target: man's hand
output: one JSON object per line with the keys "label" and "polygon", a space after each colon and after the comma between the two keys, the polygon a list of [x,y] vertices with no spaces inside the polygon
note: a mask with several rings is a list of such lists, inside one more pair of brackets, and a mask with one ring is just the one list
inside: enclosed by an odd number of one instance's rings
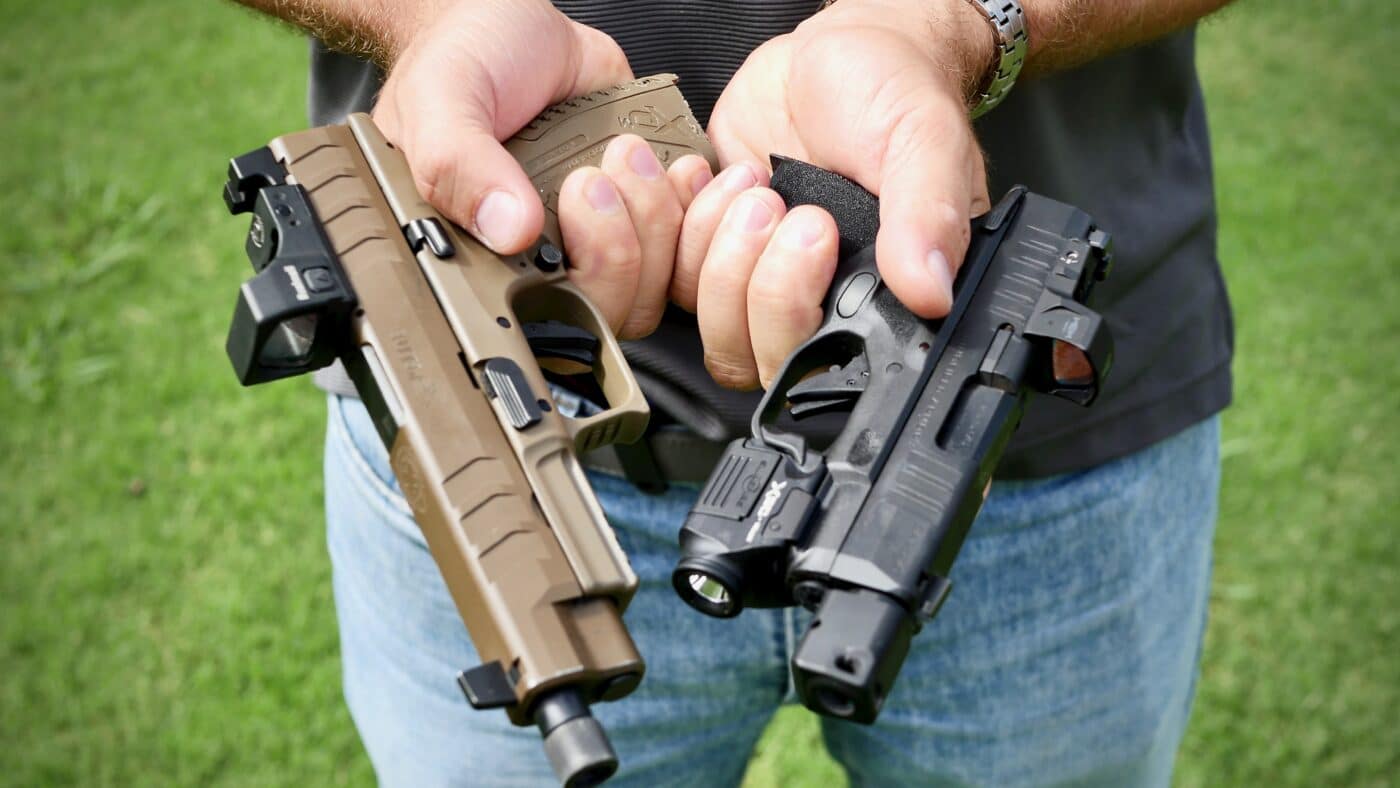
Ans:
{"label": "man's hand", "polygon": [[988,208],[983,161],[969,122],[967,100],[991,61],[993,44],[990,26],[966,0],[842,0],[787,35],[768,41],[751,55],[719,100],[708,131],[728,169],[694,201],[685,218],[672,292],[679,305],[696,311],[709,370],[721,384],[742,388],[769,381],[790,351],[820,325],[822,301],[835,269],[836,225],[824,211],[806,206],[787,213],[779,196],[766,187],[768,153],[781,153],[846,175],[881,197],[881,223],[876,250],[880,271],[897,297],[921,317],[939,317],[951,307],[951,282],[968,244],[970,217]]}
{"label": "man's hand", "polygon": [[[710,184],[709,168],[700,157],[682,157],[662,179],[639,138],[622,136],[609,146],[602,168],[581,170],[565,182],[559,211],[575,279],[625,338],[648,334],[662,312],[667,280],[673,300],[698,314],[708,367],[723,384],[746,388],[772,375],[790,350],[808,336],[820,321],[820,303],[834,270],[835,226],[828,215],[806,207],[787,214],[776,194],[766,189],[768,153],[785,154],[839,171],[882,197],[882,228],[876,249],[880,268],[896,295],[920,316],[936,317],[951,305],[950,281],[967,244],[968,218],[988,206],[982,160],[967,119],[966,102],[992,62],[993,37],[985,19],[967,0],[840,0],[788,34],[755,50],[720,99],[709,129],[728,171]],[[372,58],[391,71],[375,116],[388,136],[403,148],[430,202],[493,248],[508,254],[526,248],[542,228],[543,208],[523,173],[499,144],[550,103],[630,79],[625,56],[607,35],[569,20],[543,0],[237,0],[306,28],[335,48]],[[1225,4],[1226,0],[1023,0],[1031,42],[1023,77],[1065,68],[1170,32]],[[670,251],[679,237],[673,276]],[[678,232],[679,211],[690,206]]]}
{"label": "man's hand", "polygon": [[[391,68],[373,116],[387,137],[404,150],[422,195],[432,204],[498,253],[516,253],[535,241],[543,226],[543,205],[522,169],[500,144],[550,104],[632,79],[624,54],[607,35],[569,20],[544,0],[475,0],[452,4],[410,33]],[[709,175],[708,165],[697,155],[674,163],[670,178],[644,140],[630,134],[616,139],[607,147],[601,166],[576,170],[562,185],[559,208],[561,228],[572,265],[570,277],[602,311],[610,326],[623,338],[643,337],[654,329],[663,313],[683,208]]]}
{"label": "man's hand", "polygon": [[[633,77],[623,52],[609,36],[569,19],[544,0],[239,0],[305,27],[333,47],[371,58],[389,71],[373,115],[387,138],[404,151],[422,194],[431,204],[494,250],[506,254],[523,251],[537,239],[543,227],[543,204],[526,174],[500,144],[553,103],[628,81]],[[654,329],[663,314],[683,209],[710,178],[709,165],[699,156],[682,157],[665,170],[642,139],[627,134],[609,143],[600,167],[580,168],[561,185],[559,222],[571,263],[569,276],[599,309],[621,338],[643,337]]]}

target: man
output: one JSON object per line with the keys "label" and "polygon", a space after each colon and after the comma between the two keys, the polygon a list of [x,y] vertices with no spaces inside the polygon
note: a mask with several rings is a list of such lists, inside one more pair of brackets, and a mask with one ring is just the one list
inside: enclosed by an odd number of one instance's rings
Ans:
{"label": "man", "polygon": [[[1021,0],[1029,43],[1018,88],[974,126],[969,117],[1000,99],[1012,40],[994,20],[1017,5],[966,0],[864,0],[765,2],[546,0],[241,0],[313,32],[311,107],[316,124],[372,108],[384,133],[406,152],[424,196],[489,246],[506,254],[526,248],[539,233],[543,210],[529,182],[499,144],[550,103],[646,73],[675,71],[716,145],[724,171],[687,156],[665,170],[635,136],[611,142],[600,167],[575,171],[561,189],[560,215],[574,280],[599,306],[622,338],[665,428],[717,441],[740,430],[759,386],[816,326],[835,262],[835,224],[821,209],[787,209],[767,186],[767,154],[790,155],[848,175],[882,197],[877,263],[897,297],[926,318],[946,313],[971,218],[1013,181],[1085,208],[1116,235],[1117,269],[1096,300],[1118,341],[1118,363],[1104,396],[1092,410],[1035,400],[955,568],[956,592],[916,642],[878,723],[871,728],[823,719],[825,743],[857,784],[1166,784],[1189,710],[1204,619],[1218,476],[1218,413],[1230,400],[1231,319],[1214,252],[1215,220],[1204,110],[1194,71],[1191,24],[1225,0]],[[381,781],[388,785],[543,784],[551,779],[532,729],[511,729],[502,715],[472,713],[444,678],[476,660],[359,403],[333,395],[327,453],[327,506],[348,703]],[[735,621],[709,620],[686,609],[668,588],[676,531],[695,494],[694,480],[676,479],[665,495],[644,496],[622,478],[595,471],[594,485],[643,584],[626,618],[650,669],[640,691],[622,702],[596,707],[623,761],[618,784],[735,785],[764,723],[791,692],[786,665],[804,616],[792,611],[749,611]]]}

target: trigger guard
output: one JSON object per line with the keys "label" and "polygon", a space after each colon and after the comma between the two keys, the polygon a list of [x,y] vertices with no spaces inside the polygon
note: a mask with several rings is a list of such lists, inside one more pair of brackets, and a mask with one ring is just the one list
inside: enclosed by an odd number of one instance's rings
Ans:
{"label": "trigger guard", "polygon": [[[848,326],[833,327],[825,326],[791,353],[755,410],[751,422],[751,433],[754,439],[771,448],[785,453],[801,464],[806,463],[806,441],[802,436],[771,428],[770,424],[777,418],[791,391],[812,371],[838,363],[843,365],[864,354],[865,338],[851,332]],[[820,354],[831,344],[843,345],[839,350],[846,356],[841,358],[824,357]]]}

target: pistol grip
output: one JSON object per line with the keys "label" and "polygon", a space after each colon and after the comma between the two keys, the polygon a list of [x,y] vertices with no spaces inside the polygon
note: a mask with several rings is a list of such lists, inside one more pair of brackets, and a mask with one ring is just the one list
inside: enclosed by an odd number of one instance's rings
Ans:
{"label": "pistol grip", "polygon": [[543,234],[550,242],[563,248],[557,217],[559,191],[568,174],[579,167],[600,165],[606,145],[616,136],[633,133],[648,142],[664,168],[688,153],[703,156],[717,173],[719,162],[706,136],[677,87],[678,78],[673,74],[658,74],[568,100],[552,106],[505,143],[507,150],[517,159],[538,190],[546,210]]}

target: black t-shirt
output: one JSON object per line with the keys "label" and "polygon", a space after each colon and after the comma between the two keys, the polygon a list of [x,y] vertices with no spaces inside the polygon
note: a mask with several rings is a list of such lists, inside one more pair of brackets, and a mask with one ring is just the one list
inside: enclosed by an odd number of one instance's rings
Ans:
{"label": "black t-shirt", "polygon": [[[1105,315],[1116,342],[1115,364],[1101,398],[1089,410],[1049,397],[1035,396],[998,472],[1000,478],[1037,477],[1080,470],[1139,450],[1223,409],[1231,398],[1232,319],[1216,254],[1216,215],[1205,108],[1194,65],[1194,31],[1185,31],[1075,69],[1018,85],[1002,105],[977,122],[977,132],[986,152],[993,199],[1015,183],[1087,210],[1115,239],[1114,273],[1096,292],[1093,306]],[[672,0],[557,0],[556,6],[575,19],[611,34],[628,55],[634,74],[673,72],[703,124],[727,81],[754,47],[795,27],[821,4],[810,0],[776,2]],[[654,406],[703,435],[720,441],[744,434],[759,394],[724,391],[705,374],[694,317],[672,307],[655,335],[626,345],[633,368]],[[382,76],[370,64],[328,51],[312,42],[310,113],[314,124],[336,123],[349,113],[369,110]]]}

